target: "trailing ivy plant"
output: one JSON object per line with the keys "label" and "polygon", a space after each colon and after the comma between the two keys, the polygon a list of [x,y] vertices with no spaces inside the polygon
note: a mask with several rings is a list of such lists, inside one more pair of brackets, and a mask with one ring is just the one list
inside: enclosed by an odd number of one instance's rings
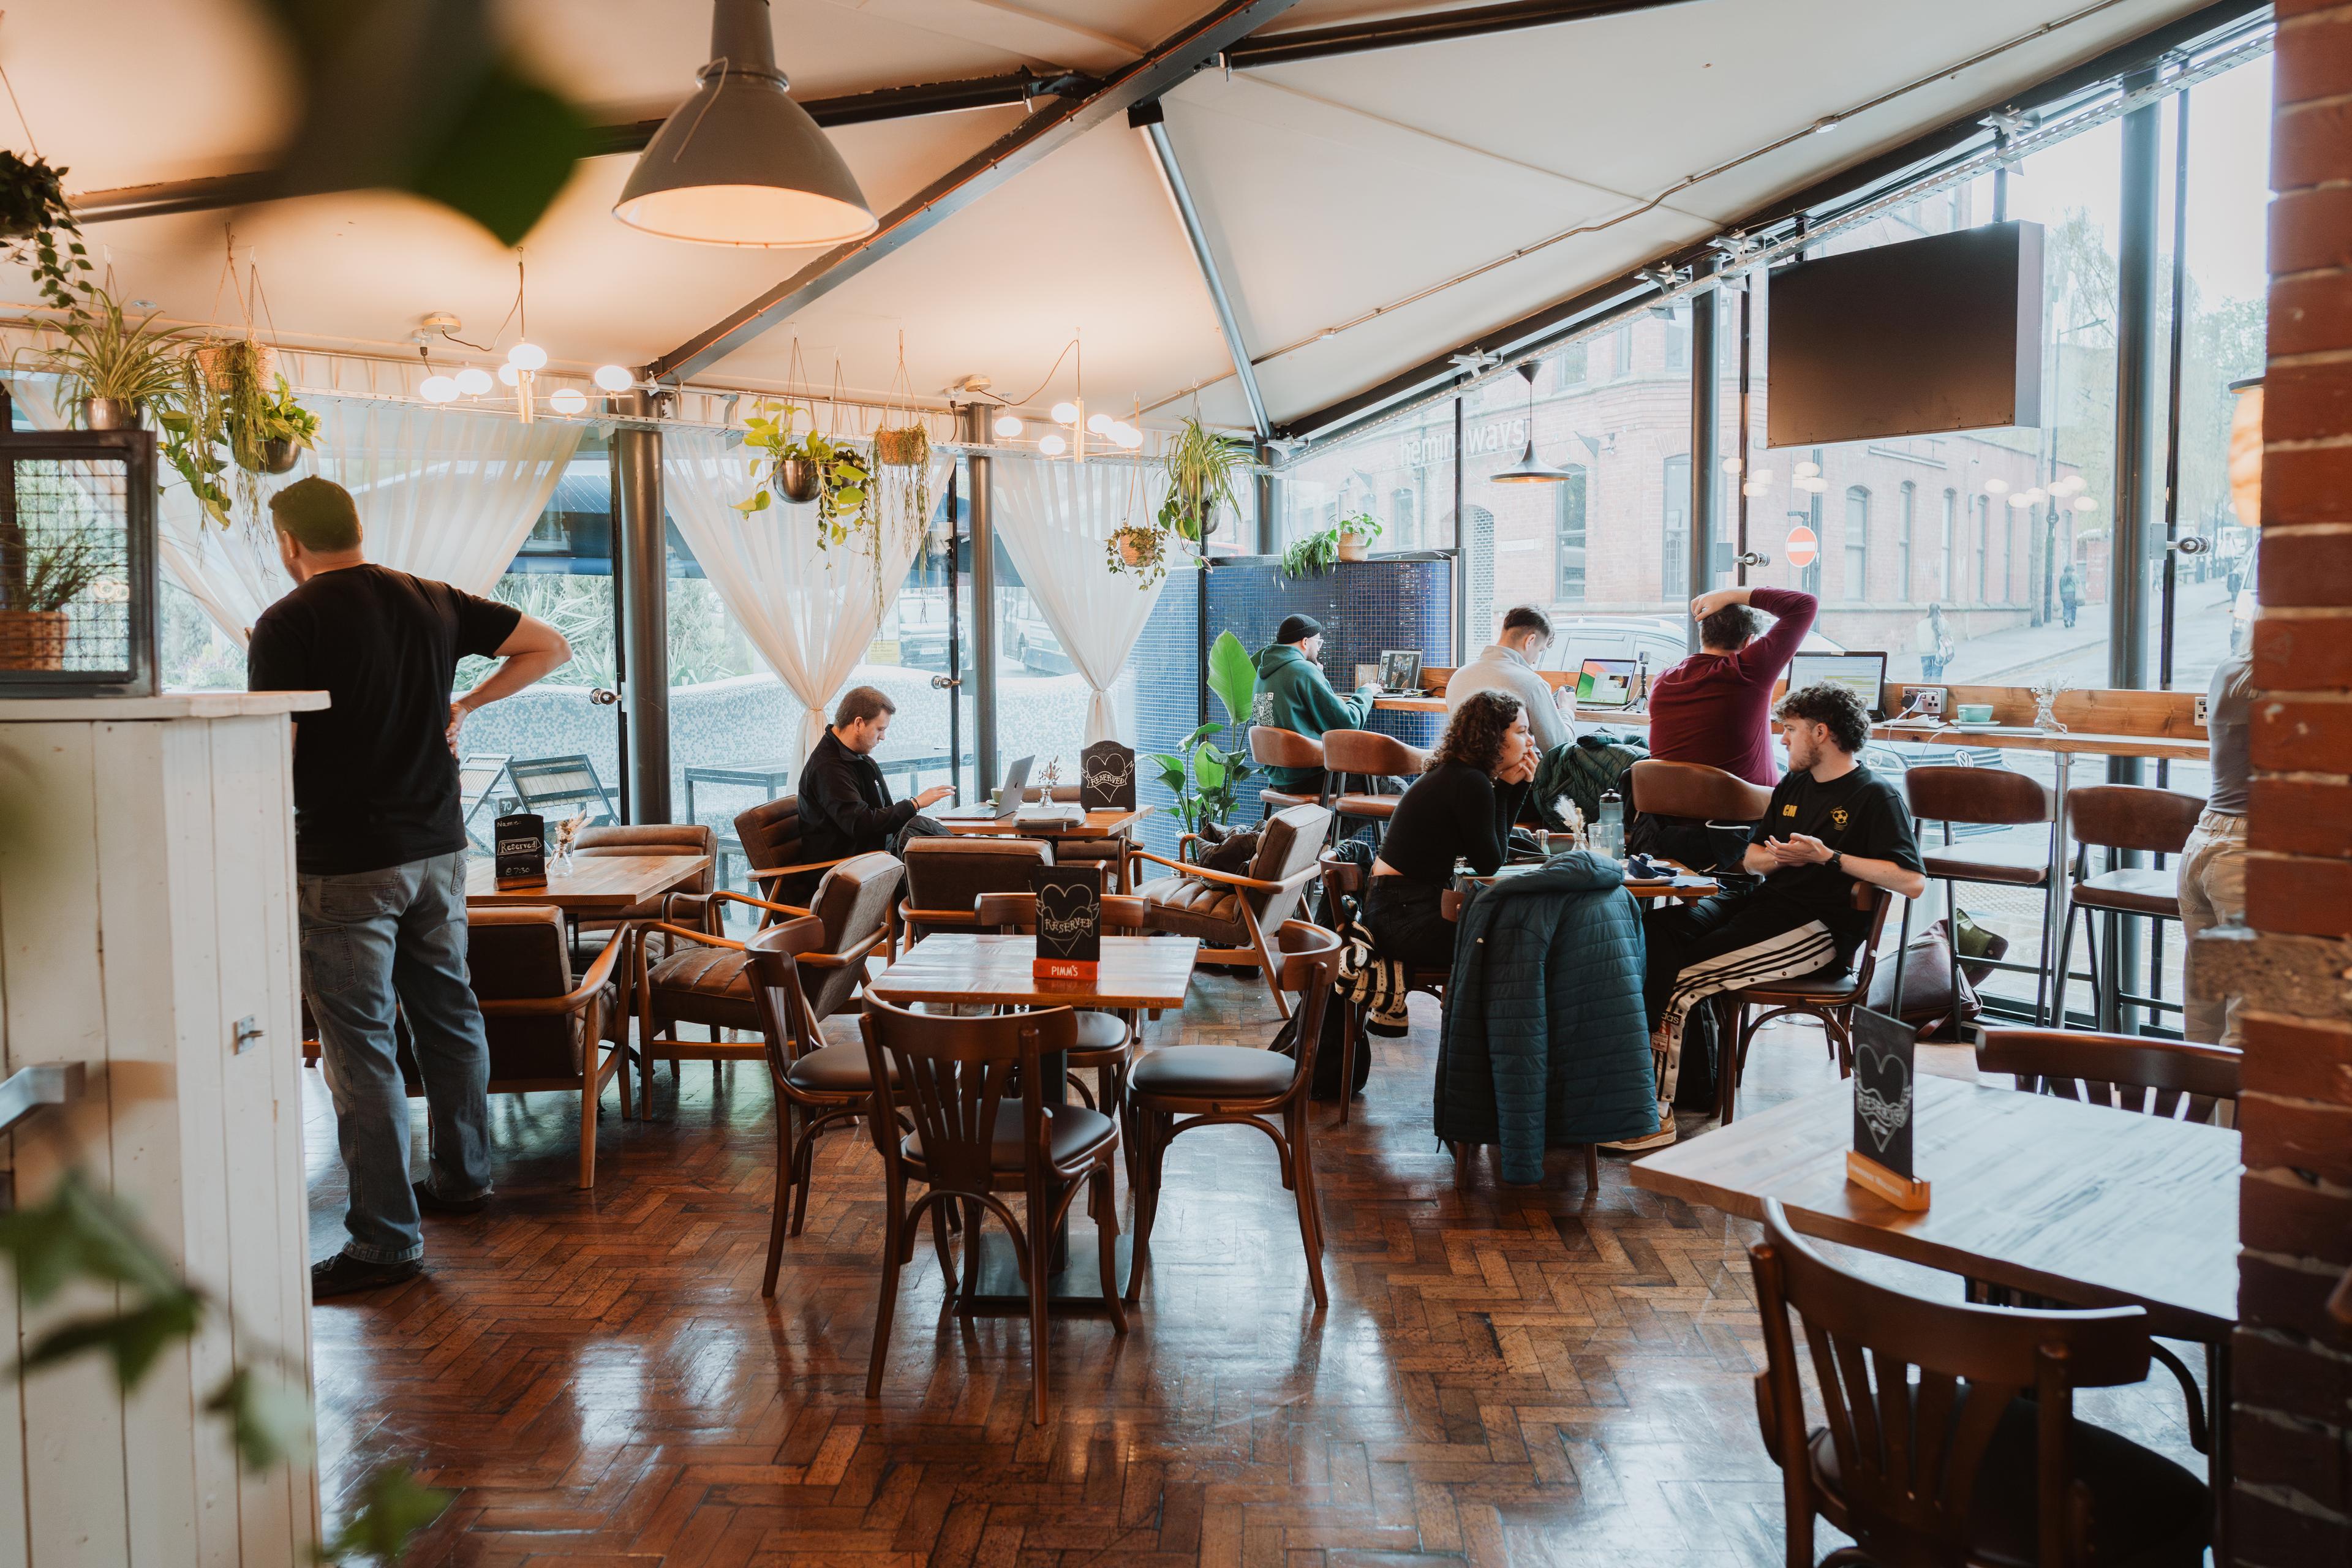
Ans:
{"label": "trailing ivy plant", "polygon": [[1129,521],[1116,527],[1107,542],[1107,565],[1113,575],[1133,573],[1139,580],[1139,587],[1148,588],[1164,577],[1170,566],[1170,531],[1152,523]]}
{"label": "trailing ivy plant", "polygon": [[[194,1337],[221,1306],[183,1279],[121,1201],[68,1171],[46,1204],[0,1214],[0,1254],[9,1258],[23,1304],[36,1310],[74,1283],[110,1289],[113,1309],[70,1319],[47,1330],[24,1350],[14,1371],[17,1378],[85,1356],[102,1356],[110,1363],[121,1393],[132,1394],[173,1343]],[[204,1411],[222,1420],[242,1466],[249,1471],[266,1471],[308,1450],[310,1405],[297,1365],[282,1355],[272,1355],[266,1369],[240,1358],[204,1403]],[[318,1549],[318,1562],[333,1563],[356,1555],[396,1562],[410,1537],[446,1510],[451,1494],[421,1486],[406,1469],[388,1466],[362,1483],[361,1506],[334,1538]],[[256,1342],[248,1332],[232,1336],[240,1350]]]}
{"label": "trailing ivy plant", "polygon": [[63,192],[64,169],[53,167],[38,155],[27,160],[12,152],[0,151],[0,251],[10,260],[28,267],[43,300],[54,309],[70,313],[84,309],[95,289],[93,270],[77,221]]}

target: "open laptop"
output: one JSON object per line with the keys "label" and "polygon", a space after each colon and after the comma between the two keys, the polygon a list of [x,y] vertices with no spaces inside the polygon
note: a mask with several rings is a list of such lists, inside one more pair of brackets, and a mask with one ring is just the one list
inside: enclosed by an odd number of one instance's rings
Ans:
{"label": "open laptop", "polygon": [[1789,670],[1789,689],[1792,691],[1815,684],[1827,683],[1846,687],[1859,698],[1871,720],[1883,721],[1886,716],[1882,703],[1888,656],[1884,652],[1849,652],[1833,654],[1802,653],[1793,656]]}
{"label": "open laptop", "polygon": [[1387,694],[1416,692],[1420,689],[1423,656],[1419,650],[1386,649],[1380,654],[1379,675],[1381,687]]}
{"label": "open laptop", "polygon": [[1024,787],[1035,757],[1032,755],[1017,759],[1008,766],[998,803],[992,805],[985,803],[933,813],[939,820],[972,822],[1008,819],[1014,816],[1022,805]]}
{"label": "open laptop", "polygon": [[1577,702],[1580,709],[1619,710],[1630,707],[1636,693],[1642,667],[1635,659],[1587,658],[1582,661],[1577,681]]}

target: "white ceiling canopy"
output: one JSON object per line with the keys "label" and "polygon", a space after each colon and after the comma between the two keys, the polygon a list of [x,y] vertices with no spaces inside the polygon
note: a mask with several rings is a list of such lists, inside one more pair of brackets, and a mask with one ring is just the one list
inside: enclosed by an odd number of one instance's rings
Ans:
{"label": "white ceiling canopy", "polygon": [[[1457,9],[1434,0],[1299,0],[1236,47],[1237,69],[1183,58],[1164,100],[1166,129],[1273,419],[1280,426],[1719,229],[1725,223],[2198,10],[2189,0],[1685,0],[1540,26],[1278,63],[1250,63],[1252,44],[1336,26]],[[795,296],[793,310],[692,362],[696,384],[780,387],[795,336],[816,380],[877,395],[893,380],[902,333],[911,386],[927,399],[971,374],[1044,405],[1077,389],[1072,363],[1041,386],[1064,345],[1080,337],[1088,405],[1123,416],[1139,405],[1240,427],[1249,421],[1211,297],[1144,137],[1118,112],[1009,173],[982,169],[897,248]],[[109,5],[10,8],[0,49],[35,141],[78,194],[239,174],[262,166],[294,110],[284,59],[250,0],[112,0]],[[89,225],[126,298],[151,300],[178,321],[222,321],[236,309],[222,284],[226,222],[233,218],[240,267],[257,261],[271,328],[288,343],[414,356],[410,335],[427,312],[452,312],[486,342],[513,305],[516,256],[470,222],[410,197],[362,192]],[[772,0],[778,60],[803,102],[890,88],[1036,72],[1111,79],[1220,7],[1212,0]],[[807,268],[818,253],[700,247],[635,233],[609,216],[631,155],[588,159],[526,242],[530,335],[563,367],[658,363]],[[709,0],[509,0],[497,14],[528,67],[613,124],[658,118],[688,94],[709,47]],[[830,133],[878,214],[907,203],[1068,100],[1047,99],[835,126]],[[22,274],[0,279],[5,298],[29,308],[34,290]]]}

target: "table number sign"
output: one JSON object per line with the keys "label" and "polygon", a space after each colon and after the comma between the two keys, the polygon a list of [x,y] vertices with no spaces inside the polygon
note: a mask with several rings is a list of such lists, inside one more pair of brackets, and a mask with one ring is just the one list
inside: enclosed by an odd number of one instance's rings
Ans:
{"label": "table number sign", "polygon": [[1093,867],[1040,868],[1030,873],[1036,903],[1036,946],[1032,973],[1037,978],[1092,980],[1097,976],[1101,945],[1102,910],[1099,872]]}
{"label": "table number sign", "polygon": [[1915,1176],[1914,1112],[1916,1106],[1916,1031],[1900,1020],[1902,965],[1898,957],[1892,1016],[1860,1006],[1853,1012],[1853,1149],[1847,1155],[1847,1179],[1898,1208],[1920,1212],[1929,1206],[1930,1184]]}
{"label": "table number sign", "polygon": [[1103,741],[1085,747],[1080,757],[1080,804],[1087,810],[1134,810],[1137,805],[1136,752],[1115,741]]}
{"label": "table number sign", "polygon": [[498,817],[494,824],[495,883],[499,889],[545,885],[546,878],[545,821],[540,815],[525,813]]}

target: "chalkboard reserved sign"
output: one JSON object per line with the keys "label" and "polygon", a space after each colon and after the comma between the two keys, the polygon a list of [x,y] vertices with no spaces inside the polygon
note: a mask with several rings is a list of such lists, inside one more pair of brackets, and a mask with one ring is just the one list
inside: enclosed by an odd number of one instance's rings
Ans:
{"label": "chalkboard reserved sign", "polygon": [[1084,747],[1080,760],[1081,805],[1087,810],[1134,810],[1137,805],[1136,753],[1132,749],[1114,741],[1104,741]]}
{"label": "chalkboard reserved sign", "polygon": [[501,889],[541,886],[546,882],[545,822],[541,816],[525,813],[498,817],[494,824],[495,884]]}
{"label": "chalkboard reserved sign", "polygon": [[1030,873],[1036,903],[1035,953],[1032,973],[1036,978],[1092,979],[1098,973],[1102,918],[1099,870],[1089,866],[1038,868]]}
{"label": "chalkboard reserved sign", "polygon": [[1848,1178],[1900,1208],[1923,1209],[1928,1206],[1929,1185],[1916,1175],[1914,1154],[1914,1113],[1916,1103],[1916,1033],[1899,1019],[1859,1006],[1853,1013],[1854,1102],[1853,1150],[1848,1158]]}

